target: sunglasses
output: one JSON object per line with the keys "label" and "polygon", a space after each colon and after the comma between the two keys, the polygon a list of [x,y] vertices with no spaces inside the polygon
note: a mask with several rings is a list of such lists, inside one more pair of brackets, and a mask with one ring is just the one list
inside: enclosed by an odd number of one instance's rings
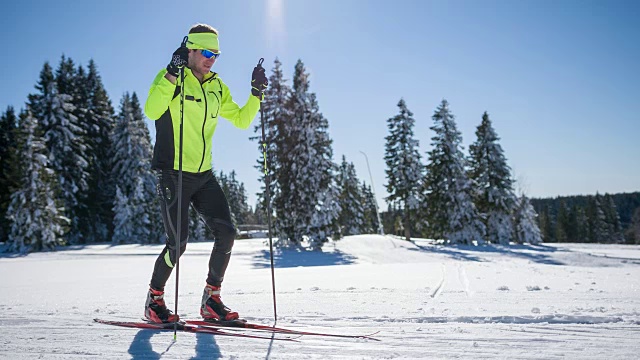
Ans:
{"label": "sunglasses", "polygon": [[220,56],[220,52],[216,53],[207,49],[201,49],[200,51],[203,56],[208,59],[212,58],[216,59]]}

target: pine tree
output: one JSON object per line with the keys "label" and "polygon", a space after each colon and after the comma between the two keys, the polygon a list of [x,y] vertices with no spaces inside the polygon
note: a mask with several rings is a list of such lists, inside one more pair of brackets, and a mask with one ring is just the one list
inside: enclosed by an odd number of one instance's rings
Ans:
{"label": "pine tree", "polygon": [[339,215],[339,222],[342,235],[355,235],[360,234],[365,230],[364,217],[365,215],[363,195],[361,192],[361,188],[355,171],[355,167],[353,163],[347,163],[345,155],[343,155],[341,164],[339,169],[338,180],[338,186],[340,190],[340,195],[339,200],[341,207],[341,211]]}
{"label": "pine tree", "polygon": [[387,120],[387,126],[389,130],[389,135],[385,137],[385,160],[387,167],[386,172],[387,182],[386,187],[389,194],[386,201],[398,203],[403,209],[403,217],[405,236],[408,241],[411,237],[411,223],[412,216],[418,208],[420,203],[419,184],[420,180],[423,176],[423,167],[418,149],[419,145],[418,140],[414,139],[413,129],[415,122],[413,114],[407,107],[405,102],[402,98],[398,104],[399,114]]}
{"label": "pine tree", "polygon": [[606,193],[603,199],[603,209],[608,227],[609,238],[607,242],[615,243],[619,244],[624,242],[624,237],[622,232],[622,228],[618,211],[612,196]]}
{"label": "pine tree", "polygon": [[640,244],[640,206],[634,210],[631,220],[631,223],[629,227],[626,232],[627,242],[631,244]]}
{"label": "pine tree", "polygon": [[135,225],[131,220],[132,216],[130,200],[121,190],[119,186],[116,186],[116,194],[113,211],[115,215],[114,218],[114,232],[112,238],[112,242],[115,246],[117,244],[130,243],[134,233],[133,229]]}
{"label": "pine tree", "polygon": [[235,225],[246,224],[246,220],[249,212],[249,207],[247,201],[246,191],[243,183],[241,183],[237,180],[235,171],[233,171],[228,175],[221,171],[216,176],[225,195],[230,208],[232,220]]}
{"label": "pine tree", "polygon": [[443,100],[433,116],[434,124],[431,128],[436,134],[432,139],[432,149],[429,153],[429,161],[424,185],[426,194],[426,212],[432,234],[437,238],[443,238],[452,244],[465,243],[471,245],[475,240],[478,244],[483,243],[485,228],[473,202],[472,184],[465,170],[465,158],[461,149],[462,138],[460,133],[457,129],[454,117],[450,112],[447,101]]}
{"label": "pine tree", "polygon": [[362,181],[360,191],[362,195],[362,205],[364,213],[363,222],[363,232],[371,234],[374,233],[379,233],[379,229],[377,209],[376,200],[371,188],[371,187]]}
{"label": "pine tree", "polygon": [[235,218],[236,224],[246,224],[246,220],[249,206],[248,207],[246,191],[243,184],[238,181],[236,177],[236,172],[232,171],[229,175],[229,190],[228,201],[232,212]]}
{"label": "pine tree", "polygon": [[[287,106],[291,111],[292,118],[284,129],[285,141],[283,157],[280,161],[280,175],[278,187],[281,191],[277,209],[283,212],[277,214],[277,227],[279,239],[299,245],[305,235],[315,239],[320,239],[327,234],[324,230],[326,223],[335,211],[332,204],[327,201],[331,198],[338,199],[332,194],[337,190],[332,188],[335,184],[332,180],[335,167],[332,161],[331,140],[328,133],[328,122],[320,112],[315,94],[309,92],[310,82],[303,63],[299,60],[295,67],[293,83],[293,92]],[[320,244],[324,241],[315,241],[315,245]],[[314,217],[316,211],[324,215],[319,214]],[[333,224],[337,219],[332,219]]]}
{"label": "pine tree", "polygon": [[609,231],[609,227],[606,220],[606,216],[602,206],[603,198],[598,192],[595,196],[590,197],[588,212],[590,233],[591,237],[590,242],[603,243],[607,242],[610,237]]}
{"label": "pine tree", "polygon": [[[58,182],[60,186],[60,196],[63,202],[65,216],[71,220],[70,231],[66,236],[71,243],[79,243],[84,241],[80,226],[80,219],[83,213],[84,200],[88,186],[88,163],[84,153],[86,149],[83,129],[79,124],[78,119],[74,114],[75,108],[72,102],[72,95],[58,90],[71,92],[73,88],[75,72],[72,61],[63,57],[55,76],[55,82],[51,80],[50,75],[46,74],[43,79],[41,72],[41,87],[47,86],[46,90],[31,98],[33,107],[38,110],[37,117],[43,129],[43,135],[50,158],[50,166],[58,177]],[[44,73],[49,65],[45,64]]]}
{"label": "pine tree", "polygon": [[330,236],[333,240],[338,240],[341,236],[338,219],[342,208],[339,201],[340,193],[337,185],[332,179],[329,185],[319,194],[315,209],[312,215],[309,233],[309,238],[311,249],[319,250],[323,244],[327,242]]}
{"label": "pine tree", "polygon": [[108,241],[113,230],[113,211],[116,188],[111,180],[112,166],[110,135],[113,131],[115,122],[114,117],[114,110],[104,87],[95,62],[90,60],[86,77],[82,81],[88,104],[83,121],[87,130],[87,143],[92,144],[88,149],[87,158],[89,162],[89,174],[87,198],[89,230],[90,237],[86,240],[90,242],[99,242]]}
{"label": "pine tree", "polygon": [[536,219],[537,215],[528,198],[524,195],[520,197],[514,213],[515,231],[515,238],[518,243],[523,244],[527,243],[530,244],[538,244],[542,242],[541,234]]}
{"label": "pine tree", "polygon": [[16,143],[17,123],[18,120],[13,107],[9,106],[6,111],[0,118],[0,213],[0,242],[7,242],[10,223],[6,217],[7,211],[13,190],[18,186],[16,169],[15,165],[18,155]]}
{"label": "pine tree", "polygon": [[207,230],[206,226],[204,222],[201,218],[196,210],[192,207],[190,207],[189,214],[189,241],[191,242],[206,241],[207,237]]}
{"label": "pine tree", "polygon": [[54,249],[58,245],[63,244],[62,236],[65,218],[61,215],[56,194],[58,190],[57,178],[48,163],[49,155],[36,120],[27,109],[27,114],[21,122],[19,137],[19,169],[20,185],[12,194],[7,213],[11,226],[9,237],[9,251],[17,251],[23,253],[34,251]]}
{"label": "pine tree", "polygon": [[511,217],[515,207],[516,199],[513,188],[513,183],[508,165],[502,148],[498,142],[499,138],[494,129],[486,111],[482,117],[482,121],[476,131],[477,141],[470,146],[470,164],[469,176],[474,185],[474,202],[479,213],[484,215],[484,222],[486,229],[486,240],[502,244],[508,244],[514,231]]}
{"label": "pine tree", "polygon": [[[269,86],[265,93],[265,99],[262,104],[265,126],[265,144],[262,143],[262,124],[257,124],[254,130],[258,135],[250,138],[259,142],[259,155],[256,166],[260,174],[260,183],[265,184],[265,159],[269,176],[272,211],[279,215],[274,222],[275,232],[281,234],[290,234],[293,230],[293,219],[285,215],[290,191],[289,177],[286,159],[288,153],[296,140],[288,136],[288,128],[292,120],[292,113],[290,109],[292,90],[284,76],[281,63],[276,57],[269,81]],[[257,194],[258,200],[256,207],[256,217],[266,223],[267,219],[265,215],[267,210],[265,194],[267,189],[262,185],[262,192]],[[266,148],[267,158],[263,157]]]}
{"label": "pine tree", "polygon": [[[130,95],[126,92],[121,101],[120,111],[111,137],[113,166],[111,178],[116,186],[121,190],[122,196],[126,198],[132,203],[128,206],[137,207],[130,210],[131,217],[129,221],[133,223],[133,228],[139,231],[133,235],[141,242],[156,243],[160,241],[164,233],[160,216],[158,199],[155,195],[156,179],[150,167],[151,151],[150,137],[142,113],[136,93]],[[119,231],[116,226],[122,226],[122,221],[114,220],[114,232]],[[148,236],[147,240],[142,238]],[[115,206],[114,211],[119,207]]]}
{"label": "pine tree", "polygon": [[557,242],[561,242],[563,243],[568,241],[569,216],[566,206],[563,201],[559,203],[559,208],[556,222],[556,226],[555,237]]}
{"label": "pine tree", "polygon": [[587,242],[590,236],[589,231],[589,225],[588,218],[585,211],[582,207],[575,206],[573,212],[571,213],[575,213],[576,221],[575,242]]}

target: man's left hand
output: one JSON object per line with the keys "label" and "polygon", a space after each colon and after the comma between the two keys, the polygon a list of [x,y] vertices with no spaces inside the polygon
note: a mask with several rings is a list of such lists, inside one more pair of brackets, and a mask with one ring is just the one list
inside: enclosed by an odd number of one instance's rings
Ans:
{"label": "man's left hand", "polygon": [[257,97],[262,101],[264,98],[264,92],[268,85],[268,80],[265,73],[265,69],[261,65],[257,65],[254,69],[252,75],[252,87],[251,91],[253,95]]}

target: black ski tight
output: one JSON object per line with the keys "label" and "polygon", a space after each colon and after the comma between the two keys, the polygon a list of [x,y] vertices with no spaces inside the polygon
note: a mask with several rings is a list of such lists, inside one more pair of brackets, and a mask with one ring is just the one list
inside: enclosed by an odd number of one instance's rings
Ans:
{"label": "black ski tight", "polygon": [[209,261],[209,268],[207,283],[216,286],[221,286],[229,261],[236,234],[236,230],[232,223],[228,202],[220,186],[211,171],[196,174],[183,172],[182,204],[177,205],[177,194],[178,170],[162,170],[157,173],[158,180],[157,191],[161,199],[161,208],[164,225],[167,238],[165,247],[156,261],[150,285],[154,289],[163,290],[176,262],[175,254],[176,250],[177,212],[181,210],[181,233],[180,256],[185,252],[188,239],[188,208],[190,203],[214,235],[215,243]]}

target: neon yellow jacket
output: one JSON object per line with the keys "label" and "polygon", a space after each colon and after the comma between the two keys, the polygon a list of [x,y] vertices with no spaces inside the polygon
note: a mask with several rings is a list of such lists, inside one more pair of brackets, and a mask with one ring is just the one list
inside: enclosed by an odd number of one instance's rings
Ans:
{"label": "neon yellow jacket", "polygon": [[[212,138],[220,116],[228,120],[235,126],[242,129],[247,129],[256,115],[260,107],[260,100],[254,96],[250,96],[246,104],[242,108],[234,101],[227,86],[216,73],[211,72],[205,75],[202,85],[189,68],[185,67],[184,72],[185,77],[184,81],[185,89],[183,127],[183,171],[194,173],[204,172],[211,169]],[[145,113],[148,118],[155,121],[156,135],[152,165],[153,169],[179,169],[180,100],[180,77],[175,85],[165,78],[166,70],[162,69],[152,83],[145,106]]]}

